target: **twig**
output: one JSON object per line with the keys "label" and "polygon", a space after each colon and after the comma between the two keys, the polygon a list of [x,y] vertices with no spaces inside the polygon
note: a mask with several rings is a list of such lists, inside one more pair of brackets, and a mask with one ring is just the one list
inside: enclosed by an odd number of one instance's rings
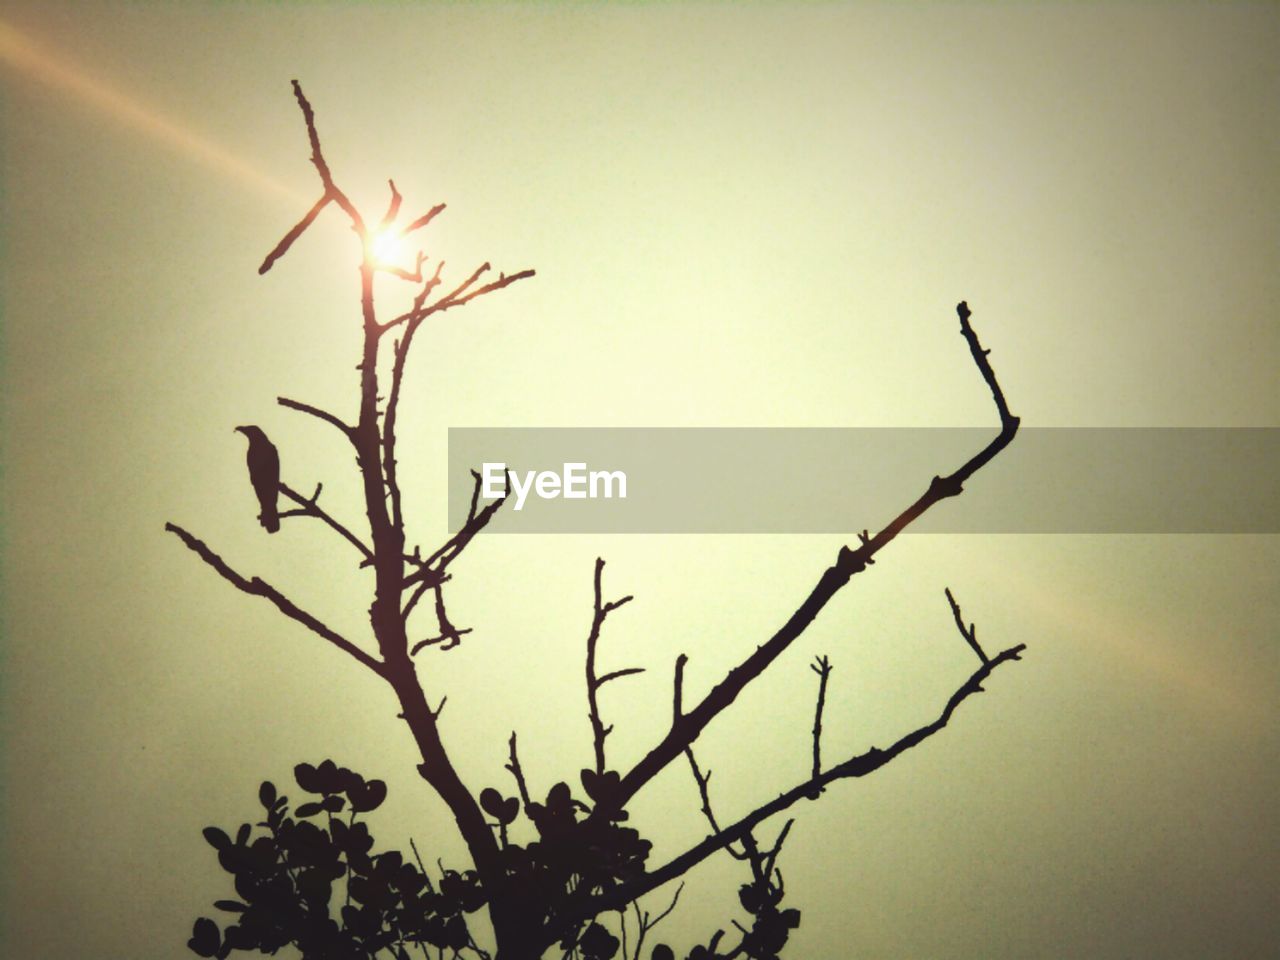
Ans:
{"label": "twig", "polygon": [[[676,659],[674,668],[672,726],[673,729],[678,726],[684,717],[683,706],[683,691],[684,669],[688,661],[687,655],[681,652]],[[689,743],[694,742],[690,739]]]}
{"label": "twig", "polygon": [[[711,827],[713,835],[718,835],[721,831],[713,810],[709,795],[709,782],[711,775],[710,769],[704,774],[698,766],[692,747],[688,747],[685,751],[694,778],[698,788],[701,802],[701,811]],[[741,852],[736,850],[730,845],[726,845],[725,850],[736,859],[743,860],[748,859],[748,854],[745,850]]]}
{"label": "twig", "polygon": [[291,516],[311,516],[319,519],[353,545],[370,564],[374,561],[373,551],[345,526],[337,521],[326,511],[317,504],[322,487],[318,484],[315,494],[309,498],[303,496],[284,483],[279,483],[279,491],[291,500],[299,505],[301,509],[287,511],[280,514],[281,519]]}
{"label": "twig", "polygon": [[383,675],[382,664],[311,615],[299,608],[273,587],[257,577],[247,579],[234,570],[204,543],[176,524],[166,522],[165,529],[177,535],[189,549],[194,552],[224,578],[245,593],[263,597],[273,603],[283,614],[305,626],[346,653],[379,676]]}
{"label": "twig", "polygon": [[988,663],[989,659],[979,644],[976,638],[976,625],[972,623],[966,628],[959,605],[955,600],[949,588],[945,588],[945,594],[949,602],[958,630],[983,663]]}
{"label": "twig", "polygon": [[274,263],[284,255],[292,245],[313,222],[333,198],[327,191],[321,197],[296,225],[291,228],[266,257],[258,270],[259,275],[263,275],[270,270]]}
{"label": "twig", "polygon": [[522,803],[527,808],[531,801],[527,786],[518,757],[517,748],[517,734],[513,731],[509,740],[509,761],[505,768],[514,776]]}
{"label": "twig", "polygon": [[596,774],[602,774],[605,770],[605,739],[613,729],[612,725],[606,727],[601,718],[598,701],[598,691],[605,683],[623,676],[643,672],[642,668],[629,668],[613,672],[598,680],[596,673],[596,651],[602,627],[609,614],[632,600],[632,596],[628,595],[618,600],[607,602],[602,602],[602,573],[605,563],[602,558],[597,558],[594,569],[593,586],[593,618],[587,641],[586,668],[586,680],[590,721],[593,734]]}
{"label": "twig", "polygon": [[433,575],[441,574],[462,552],[470,542],[488,523],[509,497],[511,492],[510,470],[504,471],[506,483],[503,495],[485,506],[479,513],[475,512],[480,481],[479,475],[473,469],[472,474],[476,481],[476,489],[472,498],[472,511],[462,528],[424,561],[420,569],[405,579],[402,587],[406,588]]}
{"label": "twig", "polygon": [[384,216],[377,229],[380,231],[384,230],[392,224],[397,216],[401,205],[402,199],[401,195],[395,185],[393,180],[389,179],[388,183],[391,195],[388,208]]}
{"label": "twig", "polygon": [[443,652],[452,649],[460,644],[462,636],[471,632],[473,628],[458,629],[450,622],[444,604],[442,587],[438,584],[434,587],[435,597],[435,609],[438,625],[441,632],[438,636],[420,641],[411,648],[409,656],[414,656],[424,648],[438,644],[445,644],[440,648]]}
{"label": "twig", "polygon": [[641,912],[638,902],[633,901],[637,918],[639,931],[634,956],[635,960],[640,960],[641,954],[646,934],[674,911],[685,885],[682,881],[677,888],[669,905],[656,917],[651,920],[648,911]]}
{"label": "twig", "polygon": [[279,405],[305,413],[317,418],[337,428],[349,441],[354,440],[354,429],[335,415],[311,405],[283,397],[278,397],[277,401]]}
{"label": "twig", "polygon": [[819,687],[816,706],[812,745],[813,753],[812,776],[816,778],[821,772],[821,748],[822,720],[825,703],[825,697],[828,680],[833,668],[828,658],[824,655],[816,658],[815,663],[810,665],[811,669],[819,675]]}

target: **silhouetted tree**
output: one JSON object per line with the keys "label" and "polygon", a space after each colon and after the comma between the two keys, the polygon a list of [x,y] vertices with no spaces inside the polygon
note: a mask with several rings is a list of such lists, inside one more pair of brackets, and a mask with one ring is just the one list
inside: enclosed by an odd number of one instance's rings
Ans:
{"label": "silhouetted tree", "polygon": [[[307,497],[280,481],[275,449],[260,430],[248,426],[250,473],[268,531],[290,517],[317,518],[348,543],[375,575],[369,615],[376,654],[341,635],[261,579],[238,573],[203,541],[172,522],[165,527],[233,586],[267,600],[391,686],[420,753],[419,773],[450,809],[472,861],[463,869],[440,868],[433,878],[417,853],[373,852],[373,838],[358,817],[382,804],[387,786],[328,760],[294,767],[294,778],[307,799],[295,806],[268,781],[258,791],[265,818],[229,834],[213,826],[204,831],[223,868],[233,875],[237,898],[214,903],[236,919],[222,928],[208,917],[197,920],[188,946],[199,955],[225,957],[235,950],[275,951],[292,943],[307,959],[409,957],[411,949],[427,956],[492,956],[474,940],[466,917],[485,909],[492,925],[497,960],[529,960],[554,947],[557,955],[585,960],[675,960],[667,944],[645,945],[651,931],[678,903],[679,887],[660,915],[642,910],[639,898],[671,884],[710,855],[726,851],[745,865],[738,901],[748,918],[687,951],[688,960],[778,957],[802,915],[787,903],[778,861],[791,820],[766,844],[755,836],[760,825],[839,779],[870,775],[942,728],[997,667],[1020,656],[1021,643],[989,657],[947,590],[955,624],[980,664],[953,693],[935,719],[886,746],[824,765],[821,750],[823,710],[832,664],[823,656],[812,665],[818,679],[809,777],[730,824],[719,822],[694,747],[703,731],[802,634],[830,599],[904,529],[938,501],[960,494],[966,481],[1009,444],[1018,429],[963,302],[957,308],[961,333],[1001,419],[999,434],[953,473],[933,477],[923,492],[876,534],[863,531],[856,546],[844,546],[788,620],[701,698],[686,704],[683,688],[684,653],[674,663],[671,713],[652,748],[627,771],[610,766],[597,694],[604,685],[641,669],[597,670],[597,646],[607,617],[633,598],[604,599],[601,559],[595,564],[593,617],[586,643],[586,691],[594,750],[593,762],[574,777],[533,795],[522,771],[514,732],[506,746],[513,793],[489,784],[478,792],[459,778],[416,673],[414,658],[427,648],[449,649],[467,633],[451,623],[444,598],[451,567],[502,506],[505,496],[481,507],[479,474],[465,523],[429,553],[408,544],[397,467],[398,407],[407,357],[426,318],[467,304],[535,274],[529,269],[485,281],[487,262],[450,289],[444,285],[441,262],[428,274],[419,252],[413,271],[382,261],[375,247],[387,230],[406,237],[432,223],[443,204],[400,226],[401,196],[391,182],[389,207],[373,228],[335,182],[322,151],[311,106],[297,82],[293,85],[322,187],[321,197],[265,258],[259,273],[268,272],[327,207],[336,206],[361,241],[360,285],[363,340],[358,417],[353,424],[316,406],[282,397],[279,404],[324,421],[353,448],[361,479],[367,530],[356,533],[320,504],[321,487]],[[709,829],[706,837],[663,864],[650,864],[651,845],[628,821],[627,805],[660,771],[681,760],[688,763]],[[408,309],[382,320],[375,305],[375,279],[384,272],[416,287]],[[409,619],[422,606],[435,621],[428,639],[411,642]],[[533,839],[517,843],[511,827],[523,815]]]}

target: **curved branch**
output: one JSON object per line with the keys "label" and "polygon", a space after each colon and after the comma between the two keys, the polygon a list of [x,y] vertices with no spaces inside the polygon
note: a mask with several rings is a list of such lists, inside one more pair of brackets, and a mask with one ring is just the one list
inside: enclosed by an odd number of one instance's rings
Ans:
{"label": "curved branch", "polygon": [[277,403],[282,406],[291,409],[310,415],[337,428],[348,440],[354,442],[354,429],[335,415],[314,406],[281,396],[277,398]]}
{"label": "curved branch", "polygon": [[1012,441],[1020,420],[1011,414],[982,346],[969,323],[970,312],[965,301],[956,306],[962,333],[978,368],[992,392],[1001,421],[1001,432],[985,447],[953,473],[945,477],[934,477],[925,493],[872,538],[863,534],[859,548],[842,547],[835,563],[825,571],[809,595],[785,623],[764,645],[758,647],[689,711],[683,711],[678,701],[669,733],[624,776],[616,793],[610,799],[610,805],[619,809],[698,737],[709,723],[735,700],[738,694],[759,675],[803,633],[829,601],[855,575],[874,562],[872,557],[936,502],[960,494],[964,482]]}

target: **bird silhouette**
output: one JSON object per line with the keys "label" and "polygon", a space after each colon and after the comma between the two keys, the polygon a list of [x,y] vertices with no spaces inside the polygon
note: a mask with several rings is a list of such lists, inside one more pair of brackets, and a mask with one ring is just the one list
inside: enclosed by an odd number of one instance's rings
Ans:
{"label": "bird silhouette", "polygon": [[279,531],[280,523],[277,502],[278,498],[280,469],[278,451],[260,427],[254,425],[236,426],[235,431],[244,433],[248,440],[247,463],[251,482],[258,499],[261,510],[258,519],[269,534]]}

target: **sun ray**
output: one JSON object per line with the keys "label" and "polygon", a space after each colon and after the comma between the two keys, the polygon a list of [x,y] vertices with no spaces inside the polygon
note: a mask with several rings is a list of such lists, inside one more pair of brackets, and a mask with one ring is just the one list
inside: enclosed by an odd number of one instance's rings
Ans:
{"label": "sun ray", "polygon": [[265,192],[299,203],[309,203],[310,199],[267,175],[231,151],[149,109],[135,99],[75,67],[23,32],[0,19],[0,62],[34,79],[80,99],[215,170],[242,180]]}

